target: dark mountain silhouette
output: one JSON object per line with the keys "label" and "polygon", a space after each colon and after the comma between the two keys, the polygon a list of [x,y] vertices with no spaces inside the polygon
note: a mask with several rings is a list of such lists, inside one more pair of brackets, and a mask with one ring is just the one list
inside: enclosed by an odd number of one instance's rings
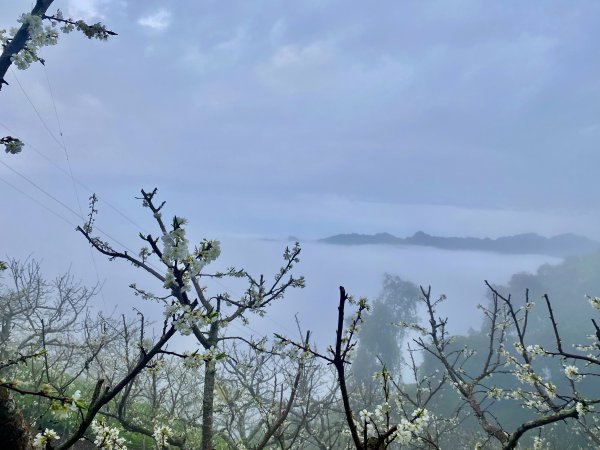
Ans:
{"label": "dark mountain silhouette", "polygon": [[379,233],[372,235],[358,234],[354,233],[348,234],[340,234],[318,240],[326,243],[344,245],[385,244],[392,245],[410,245],[425,246],[453,250],[470,250],[514,254],[540,254],[563,257],[588,253],[600,250],[600,243],[579,235],[568,233],[548,238],[534,233],[528,233],[496,238],[450,237],[433,236],[419,230],[413,236],[402,238],[397,237],[389,233]]}

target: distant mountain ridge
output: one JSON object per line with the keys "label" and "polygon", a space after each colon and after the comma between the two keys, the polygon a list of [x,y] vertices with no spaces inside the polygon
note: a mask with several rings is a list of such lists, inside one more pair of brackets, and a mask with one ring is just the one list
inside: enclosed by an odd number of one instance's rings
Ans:
{"label": "distant mountain ridge", "polygon": [[600,243],[585,237],[570,233],[562,234],[548,238],[534,233],[527,233],[493,239],[489,238],[459,237],[442,237],[430,235],[422,231],[418,231],[412,236],[404,238],[397,237],[389,233],[379,233],[371,235],[354,233],[348,234],[339,234],[318,240],[321,242],[342,245],[358,245],[375,244],[428,246],[442,249],[486,251],[499,253],[518,254],[540,254],[564,257],[600,251]]}

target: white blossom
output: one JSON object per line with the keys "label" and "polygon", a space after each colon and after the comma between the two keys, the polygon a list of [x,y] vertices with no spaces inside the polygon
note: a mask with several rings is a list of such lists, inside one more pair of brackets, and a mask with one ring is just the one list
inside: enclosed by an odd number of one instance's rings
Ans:
{"label": "white blossom", "polygon": [[371,417],[372,413],[365,409],[364,409],[359,412],[360,419],[364,421],[365,421],[369,419]]}
{"label": "white blossom", "polygon": [[579,373],[579,369],[575,366],[573,365],[569,365],[564,368],[564,372],[567,378],[574,381],[579,381],[582,377]]}
{"label": "white blossom", "polygon": [[127,450],[127,446],[125,444],[125,439],[119,436],[119,431],[117,428],[108,426],[106,423],[102,422],[94,421],[91,426],[92,430],[96,435],[94,443],[98,448],[108,450]]}
{"label": "white blossom", "polygon": [[165,425],[155,425],[153,433],[153,437],[155,440],[159,449],[163,447],[168,445],[168,438],[173,436],[174,434],[173,430],[169,426]]}
{"label": "white blossom", "polygon": [[600,297],[593,296],[595,297],[587,296],[589,303],[590,301],[591,306],[598,310],[600,310]]}
{"label": "white blossom", "polygon": [[503,397],[503,390],[499,388],[494,386],[488,391],[488,395],[489,397],[497,400],[501,400]]}
{"label": "white blossom", "polygon": [[60,438],[58,434],[54,430],[46,428],[43,433],[38,433],[35,437],[33,441],[33,448],[42,450],[46,448],[48,443],[54,440],[59,440]]}
{"label": "white blossom", "polygon": [[5,147],[5,152],[9,154],[17,154],[21,152],[25,144],[20,140],[11,136],[7,136],[0,139],[0,144],[3,144]]}

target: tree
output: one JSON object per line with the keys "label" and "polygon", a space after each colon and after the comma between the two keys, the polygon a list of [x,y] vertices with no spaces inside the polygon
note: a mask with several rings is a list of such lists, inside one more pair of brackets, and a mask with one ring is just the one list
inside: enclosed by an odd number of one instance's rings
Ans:
{"label": "tree", "polygon": [[[589,439],[598,445],[599,441],[594,427],[586,423],[586,417],[600,400],[595,389],[585,389],[581,383],[585,376],[597,376],[600,359],[588,351],[600,348],[598,344],[578,346],[576,351],[566,350],[563,345],[558,322],[547,294],[543,299],[547,317],[546,326],[551,329],[554,337],[554,349],[550,344],[542,346],[529,340],[530,315],[535,306],[526,292],[524,300],[516,303],[509,295],[502,295],[493,286],[486,282],[492,294],[492,301],[489,307],[482,307],[487,324],[484,344],[477,349],[466,346],[457,345],[458,341],[446,333],[446,320],[436,317],[436,305],[445,298],[434,300],[431,295],[431,289],[422,289],[422,299],[428,319],[428,325],[411,324],[422,336],[414,340],[422,351],[438,361],[452,388],[488,437],[498,442],[502,449],[515,449],[522,438],[530,431],[540,431],[550,425],[571,420],[585,429]],[[499,415],[497,407],[503,403],[509,403],[513,417],[515,407],[525,408],[525,416],[518,415],[517,421]],[[559,365],[562,380],[550,377],[548,372],[543,368],[547,365]],[[591,297],[590,302],[593,307],[600,306],[600,300]],[[600,340],[600,332],[592,318],[592,323]],[[534,440],[541,442],[539,434]],[[523,305],[516,308],[515,303]]]}
{"label": "tree", "polygon": [[[101,436],[108,428],[95,418],[106,406],[131,384],[140,373],[151,365],[152,359],[163,352],[164,346],[175,333],[175,328],[165,323],[161,335],[156,339],[147,339],[144,332],[144,317],[137,328],[123,318],[122,323],[102,316],[92,320],[87,307],[95,291],[77,284],[69,273],[49,283],[42,277],[39,264],[33,260],[23,264],[11,259],[7,265],[12,286],[0,287],[1,356],[0,361],[0,419],[3,423],[4,443],[10,442],[16,448],[30,448],[30,436],[27,422],[41,426],[51,421],[58,421],[64,424],[63,431],[67,432],[59,442],[58,449],[67,449],[87,434],[91,426]],[[37,434],[34,444],[37,448],[44,448],[59,437],[51,428]],[[131,348],[129,365],[115,365],[114,351],[122,348]],[[17,393],[23,401],[16,402],[8,392]],[[18,403],[28,408],[17,408]]]}
{"label": "tree", "polygon": [[[0,415],[14,420],[0,427],[13,438],[5,436],[2,442],[11,442],[16,448],[20,446],[26,447],[29,440],[29,431],[17,405],[10,395],[8,390],[20,387],[16,382],[23,374],[31,386],[53,386],[53,390],[64,393],[71,377],[65,377],[66,370],[81,354],[81,347],[73,345],[74,335],[82,324],[81,317],[95,291],[81,286],[73,281],[73,277],[68,272],[49,283],[42,277],[39,263],[32,259],[23,264],[13,259],[6,264],[7,277],[13,284],[0,287],[0,394],[1,399]],[[43,359],[43,363],[24,374],[16,368],[32,359]]]}
{"label": "tree", "polygon": [[[282,298],[287,288],[300,288],[304,286],[304,277],[294,277],[291,273],[293,267],[299,260],[300,248],[298,244],[284,252],[284,264],[269,283],[262,274],[256,278],[243,269],[230,268],[224,272],[207,273],[203,269],[220,255],[220,242],[213,240],[205,240],[191,250],[186,236],[185,219],[174,215],[169,227],[163,220],[162,212],[165,202],[155,204],[156,189],[150,192],[141,191],[142,206],[149,209],[159,229],[159,236],[139,234],[146,245],[136,257],[125,251],[116,251],[111,245],[92,235],[95,210],[93,201],[89,222],[77,229],[96,250],[112,259],[124,260],[145,271],[161,284],[167,294],[160,296],[139,288],[134,284],[130,285],[140,297],[163,304],[165,318],[172,321],[174,327],[183,335],[194,335],[199,346],[199,350],[185,355],[190,364],[204,365],[204,379],[202,405],[202,450],[213,449],[214,419],[214,403],[217,373],[217,360],[227,357],[218,351],[218,344],[233,337],[226,334],[226,326],[237,321],[246,322],[248,314],[264,315],[266,309],[273,301]],[[247,287],[243,295],[235,299],[228,293],[216,293],[209,295],[203,280],[231,277],[246,279]],[[150,258],[158,262],[162,269],[154,268]]]}
{"label": "tree", "polygon": [[403,342],[405,337],[404,329],[390,325],[402,322],[414,322],[416,318],[416,307],[419,296],[419,291],[416,285],[399,277],[384,273],[382,290],[379,296],[372,304],[369,311],[365,312],[364,321],[357,335],[357,350],[352,366],[353,372],[358,381],[364,383],[369,383],[374,373],[380,370],[382,363],[392,372],[397,373],[402,361]]}
{"label": "tree", "polygon": [[[421,288],[420,301],[425,308],[425,323],[401,323],[397,325],[419,334],[408,348],[413,380],[408,383],[382,365],[376,376],[381,391],[374,409],[363,408],[368,401],[349,389],[347,368],[351,363],[355,337],[368,309],[365,299],[355,302],[341,287],[335,344],[324,354],[309,345],[278,336],[282,343],[298,349],[334,366],[339,384],[339,395],[343,403],[348,433],[356,450],[383,449],[397,443],[412,448],[483,448],[516,449],[520,442],[527,441],[536,449],[542,449],[544,440],[553,438],[553,427],[568,421],[570,431],[575,427],[595,446],[600,445],[600,428],[597,424],[595,407],[600,403],[597,387],[597,378],[600,374],[600,328],[593,318],[589,326],[592,342],[567,349],[560,333],[561,326],[548,296],[543,297],[544,308],[547,314],[546,325],[551,331],[555,342],[542,346],[529,340],[530,313],[536,308],[527,293],[520,302],[502,294],[486,281],[492,296],[491,305],[482,308],[486,322],[485,331],[477,345],[462,345],[465,341],[446,333],[447,320],[436,316],[436,307],[446,296],[434,299],[429,288]],[[342,330],[346,303],[358,305],[346,330]],[[459,402],[450,412],[440,407],[448,396]],[[558,366],[562,379],[551,378],[547,365]],[[600,297],[588,297],[589,302],[594,309],[600,310]],[[414,354],[425,356],[424,362],[418,366]],[[508,414],[503,414],[502,405],[508,405]],[[479,430],[470,428],[472,422]],[[580,343],[587,338],[580,335]]]}
{"label": "tree", "polygon": [[[353,444],[357,450],[384,449],[398,436],[398,426],[391,423],[389,411],[386,406],[382,407],[379,415],[383,424],[382,428],[375,427],[375,435],[372,435],[371,420],[371,414],[365,409],[360,411],[358,420],[354,415],[352,406],[350,402],[350,392],[348,388],[346,368],[350,363],[351,353],[356,344],[353,340],[363,319],[363,313],[369,308],[365,298],[358,300],[358,308],[356,312],[350,319],[348,328],[344,329],[345,309],[347,302],[354,304],[354,299],[347,295],[344,288],[340,286],[340,293],[338,311],[336,337],[334,346],[329,346],[327,354],[321,353],[315,349],[311,348],[310,343],[306,342],[299,343],[277,334],[282,345],[287,345],[300,350],[332,365],[335,369],[347,424]],[[386,405],[389,405],[390,398],[386,379],[383,387]],[[421,417],[421,411],[417,414]]]}
{"label": "tree", "polygon": [[[310,394],[306,389],[308,379],[314,369],[306,366],[305,358],[292,359],[274,352],[258,351],[252,346],[243,349],[234,343],[227,350],[228,358],[224,361],[222,375],[218,384],[218,404],[220,411],[218,425],[221,434],[231,448],[264,450],[272,439],[282,448],[293,448],[300,432],[300,424],[289,421],[288,417],[296,403],[296,399],[301,393],[305,396]],[[307,333],[305,343],[309,338],[311,333]]]}

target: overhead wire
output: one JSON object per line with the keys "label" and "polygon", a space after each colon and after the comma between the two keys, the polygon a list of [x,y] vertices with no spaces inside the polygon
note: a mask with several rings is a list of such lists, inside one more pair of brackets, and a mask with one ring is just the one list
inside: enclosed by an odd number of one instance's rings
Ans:
{"label": "overhead wire", "polygon": [[50,129],[33,102],[27,93],[16,74],[11,67],[11,73],[17,82],[18,86],[30,105],[33,109],[36,115],[48,133],[52,138],[57,145],[62,148],[62,144],[61,143]]}
{"label": "overhead wire", "polygon": [[80,214],[83,216],[83,210],[81,206],[79,195],[73,174],[72,166],[70,161],[69,154],[64,137],[61,123],[56,105],[52,88],[46,67],[44,66],[44,73],[45,73],[48,86],[58,127],[62,146],[67,164],[70,180],[71,178],[74,193]]}
{"label": "overhead wire", "polygon": [[[11,73],[17,82],[21,91],[34,111],[36,116],[55,143],[63,150],[67,164],[68,171],[64,169],[41,152],[32,145],[28,144],[37,153],[70,178],[79,211],[79,215],[64,202],[53,196],[28,178],[13,168],[4,163],[3,164],[11,170],[16,173],[46,195],[83,221],[85,220],[77,188],[77,183],[81,185],[87,190],[91,192],[93,191],[81,182],[75,179],[67,148],[61,123],[52,88],[47,70],[45,70],[46,78],[61,139],[61,141],[57,138],[42,116],[21,82],[15,72],[11,68]],[[99,272],[94,253],[90,247],[90,257],[97,281],[101,286]],[[129,251],[133,251],[105,232],[99,227],[94,227],[107,237]],[[135,222],[117,208],[105,200],[105,203],[124,217],[130,222]],[[103,303],[106,304],[104,293],[101,289],[100,292]],[[3,126],[12,132],[9,128],[4,125]]]}
{"label": "overhead wire", "polygon": [[[137,230],[141,230],[148,234],[149,234],[146,228],[140,225],[101,195],[97,193],[90,187],[74,176],[73,178],[78,185],[83,188],[90,194],[95,193],[98,200],[105,204],[136,228]],[[37,147],[29,141],[23,139],[19,139],[26,144],[27,148],[32,150],[37,154],[43,158],[50,164],[67,176],[69,176],[69,172],[46,155]],[[16,131],[1,121],[0,122],[0,126],[7,130],[8,132],[17,135]]]}
{"label": "overhead wire", "polygon": [[[43,66],[46,79],[52,102],[56,120],[63,149],[74,194],[79,211],[81,216],[84,216],[83,209],[80,201],[78,189],[75,181],[67,147],[64,137],[63,131],[55,100],[53,91],[45,64]],[[96,275],[96,281],[100,287],[99,292],[101,296],[104,306],[106,306],[106,300],[104,296],[103,285],[100,281],[100,276],[94,253],[91,247],[89,247],[89,253],[93,268]]]}
{"label": "overhead wire", "polygon": [[[64,202],[59,199],[55,196],[47,191],[29,178],[14,168],[5,163],[4,161],[0,160],[0,164],[1,164],[17,175],[22,178],[34,187],[39,191],[75,216],[82,221],[87,220]],[[94,229],[98,230],[104,236],[133,254],[137,253],[114,237],[109,234],[100,227],[94,225]]]}
{"label": "overhead wire", "polygon": [[16,191],[28,198],[46,210],[62,220],[71,226],[76,227],[76,225],[68,219],[62,215],[53,210],[35,198],[19,188],[7,180],[0,176],[0,180],[12,188]]}

